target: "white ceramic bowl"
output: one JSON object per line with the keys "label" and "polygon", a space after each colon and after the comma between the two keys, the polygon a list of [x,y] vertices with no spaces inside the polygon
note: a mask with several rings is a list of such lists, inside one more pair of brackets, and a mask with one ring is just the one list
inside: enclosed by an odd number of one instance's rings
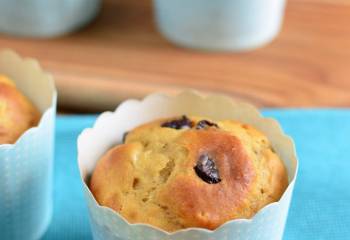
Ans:
{"label": "white ceramic bowl", "polygon": [[55,37],[72,31],[86,24],[94,18],[100,9],[100,0],[18,0],[0,0],[0,32],[3,32],[16,35],[34,37]]}
{"label": "white ceramic bowl", "polygon": [[160,31],[170,41],[182,46],[207,50],[223,50],[240,51],[254,49],[266,44],[274,39],[280,30],[284,13],[285,4],[286,0],[271,0],[267,1],[257,0],[154,0],[155,10],[157,23]]}

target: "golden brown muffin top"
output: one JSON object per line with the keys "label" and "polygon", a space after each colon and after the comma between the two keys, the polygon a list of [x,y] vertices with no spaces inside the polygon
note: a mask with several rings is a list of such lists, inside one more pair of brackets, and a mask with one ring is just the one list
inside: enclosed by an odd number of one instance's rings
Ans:
{"label": "golden brown muffin top", "polygon": [[0,144],[12,144],[19,138],[22,133],[31,127],[35,126],[38,122],[40,117],[40,113],[26,97],[20,93],[13,82],[5,76],[0,75]]}
{"label": "golden brown muffin top", "polygon": [[90,184],[91,190],[99,204],[110,207],[121,214],[131,223],[147,223],[168,231],[173,231],[190,227],[200,227],[210,229],[214,229],[229,220],[241,218],[250,218],[260,209],[271,202],[278,201],[287,186],[288,182],[286,170],[282,162],[273,150],[269,141],[261,132],[248,125],[231,120],[219,121],[213,121],[206,118],[184,116],[180,118],[162,119],[138,127],[127,134],[124,144],[115,147],[108,151],[99,161],[92,176]]}

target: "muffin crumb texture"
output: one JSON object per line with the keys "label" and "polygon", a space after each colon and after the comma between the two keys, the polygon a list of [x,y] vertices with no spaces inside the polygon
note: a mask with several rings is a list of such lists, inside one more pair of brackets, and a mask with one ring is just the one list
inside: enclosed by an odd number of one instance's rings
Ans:
{"label": "muffin crumb texture", "polygon": [[109,150],[98,162],[91,178],[90,188],[99,204],[113,209],[120,214],[131,223],[146,223],[170,232],[191,227],[199,227],[209,229],[215,229],[229,220],[241,218],[251,218],[256,212],[269,203],[278,201],[288,185],[287,173],[282,161],[273,150],[269,141],[263,133],[248,125],[233,120],[215,121],[206,118],[181,116],[176,118],[157,120],[136,128],[125,135],[125,142]]}
{"label": "muffin crumb texture", "polygon": [[28,129],[36,125],[40,118],[40,113],[28,99],[18,90],[13,82],[8,78],[3,75],[0,75],[0,144],[12,144]]}

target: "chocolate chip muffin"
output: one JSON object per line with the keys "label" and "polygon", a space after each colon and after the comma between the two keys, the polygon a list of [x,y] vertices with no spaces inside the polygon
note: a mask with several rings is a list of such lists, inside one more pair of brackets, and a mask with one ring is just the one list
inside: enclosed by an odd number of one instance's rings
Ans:
{"label": "chocolate chip muffin", "polygon": [[227,221],[240,218],[250,218],[266,205],[272,202],[278,201],[288,185],[287,173],[283,162],[274,151],[269,141],[265,135],[251,126],[232,120],[214,121],[206,118],[181,116],[176,118],[157,120],[139,127],[127,133],[123,143],[110,149],[98,162],[90,181],[90,188],[99,204],[113,209],[118,212],[131,223],[146,223],[170,232],[189,227],[198,227],[210,229],[215,229]]}
{"label": "chocolate chip muffin", "polygon": [[19,138],[22,133],[31,127],[35,126],[38,122],[40,117],[40,113],[28,99],[17,89],[15,85],[11,80],[4,76],[0,74],[0,144],[12,144]]}

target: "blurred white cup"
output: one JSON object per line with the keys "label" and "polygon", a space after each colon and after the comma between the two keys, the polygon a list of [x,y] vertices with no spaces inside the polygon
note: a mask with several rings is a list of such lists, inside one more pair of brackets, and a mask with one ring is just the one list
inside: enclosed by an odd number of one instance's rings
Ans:
{"label": "blurred white cup", "polygon": [[268,43],[274,39],[278,34],[280,30],[283,18],[286,0],[270,0],[266,1],[260,0],[154,0],[156,19],[159,29],[163,35],[173,43],[186,47],[208,50],[222,50],[239,51],[255,49]]}
{"label": "blurred white cup", "polygon": [[0,0],[0,32],[23,36],[36,37],[53,37],[65,34],[75,30],[80,27],[86,24],[94,18],[100,9],[100,0]]}

